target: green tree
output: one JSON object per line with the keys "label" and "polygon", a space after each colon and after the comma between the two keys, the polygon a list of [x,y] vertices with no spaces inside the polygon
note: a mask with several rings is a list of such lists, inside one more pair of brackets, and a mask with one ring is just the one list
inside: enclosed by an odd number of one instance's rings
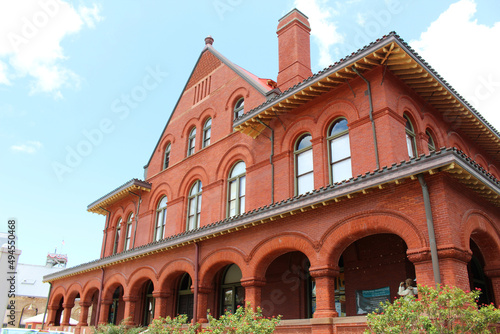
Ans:
{"label": "green tree", "polygon": [[465,291],[456,287],[441,285],[430,287],[418,285],[418,297],[404,297],[397,299],[392,303],[388,301],[381,303],[381,308],[375,312],[368,315],[368,328],[364,333],[409,333],[413,334],[420,333],[446,334],[455,333],[478,333],[487,334],[496,332],[493,326],[500,322],[500,310],[495,308],[493,304],[477,306],[477,301],[481,290]]}

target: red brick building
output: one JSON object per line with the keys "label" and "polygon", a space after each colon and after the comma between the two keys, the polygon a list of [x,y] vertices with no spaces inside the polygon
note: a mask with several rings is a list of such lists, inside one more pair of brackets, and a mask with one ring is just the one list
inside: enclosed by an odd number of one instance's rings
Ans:
{"label": "red brick building", "polygon": [[[484,301],[500,305],[500,134],[396,34],[389,34],[314,75],[310,68],[309,21],[302,13],[294,9],[280,20],[277,31],[279,44],[279,71],[276,81],[258,78],[225,58],[213,48],[210,36],[145,168],[145,181],[133,179],[88,206],[88,211],[106,216],[101,258],[45,277],[51,284],[48,319],[52,326],[67,326],[69,314],[77,299],[82,310],[77,329],[81,331],[92,325],[126,319],[130,325],[147,325],[153,317],[185,313],[197,321],[205,322],[208,310],[215,315],[248,302],[263,307],[265,315],[284,315],[280,333],[334,333],[362,331],[365,316],[379,300],[395,298],[400,281],[413,277],[421,284],[447,283],[466,289],[481,287]],[[56,321],[63,311],[62,324]]]}

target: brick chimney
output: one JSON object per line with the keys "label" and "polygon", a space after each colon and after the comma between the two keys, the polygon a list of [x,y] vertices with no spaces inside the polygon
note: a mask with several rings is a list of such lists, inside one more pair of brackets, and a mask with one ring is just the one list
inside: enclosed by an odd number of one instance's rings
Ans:
{"label": "brick chimney", "polygon": [[279,71],[277,79],[278,86],[282,92],[312,75],[311,69],[310,52],[310,32],[311,30],[307,16],[306,16],[297,9],[293,9],[287,14],[279,20],[277,31],[279,47]]}

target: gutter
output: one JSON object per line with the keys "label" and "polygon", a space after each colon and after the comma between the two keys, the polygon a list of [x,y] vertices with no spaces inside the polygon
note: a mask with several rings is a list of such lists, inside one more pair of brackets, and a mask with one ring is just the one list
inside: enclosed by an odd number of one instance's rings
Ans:
{"label": "gutter", "polygon": [[48,294],[47,299],[46,305],[44,313],[43,321],[42,322],[42,326],[41,330],[43,330],[45,325],[46,316],[48,308],[48,304],[50,299],[50,296],[52,288],[52,284],[53,283],[49,282],[50,285]]}
{"label": "gutter", "polygon": [[432,264],[435,283],[437,285],[441,283],[440,274],[439,262],[437,250],[437,246],[435,236],[435,232],[431,206],[429,193],[427,184],[422,173],[419,173],[417,177],[422,189],[422,191],[424,202],[427,224],[431,254],[431,258]]}
{"label": "gutter", "polygon": [[195,247],[195,255],[194,286],[194,291],[193,302],[194,306],[193,313],[193,322],[196,323],[198,322],[198,302],[199,280],[199,244],[196,242],[194,243]]}

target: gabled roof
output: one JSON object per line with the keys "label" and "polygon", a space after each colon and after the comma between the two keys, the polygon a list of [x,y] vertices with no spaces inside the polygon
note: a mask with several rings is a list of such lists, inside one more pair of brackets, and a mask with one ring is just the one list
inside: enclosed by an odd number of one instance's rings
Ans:
{"label": "gabled roof", "polygon": [[331,91],[358,77],[353,68],[362,73],[379,66],[383,66],[390,71],[448,119],[452,119],[458,126],[460,130],[472,139],[491,156],[499,159],[500,143],[500,133],[490,124],[426,62],[405,42],[394,32],[374,42],[308,78],[241,116],[233,122],[234,129],[255,138],[266,128],[261,122],[268,124],[280,115],[285,114],[323,94]]}
{"label": "gabled roof", "polygon": [[276,86],[275,82],[269,79],[260,78],[251,73],[230,61],[220,53],[210,44],[206,44],[201,53],[187,81],[167,122],[148,162],[144,167],[144,169],[148,167],[155,152],[171,119],[173,114],[177,107],[185,91],[191,87],[193,75],[194,75],[197,68],[206,52],[207,52],[216,57],[221,62],[227,66],[264,96],[267,96],[269,92],[273,91]]}
{"label": "gabled roof", "polygon": [[325,186],[321,188],[252,210],[248,212],[181,233],[176,235],[116,254],[55,273],[44,276],[44,281],[51,281],[91,271],[177,248],[230,233],[235,233],[241,230],[268,223],[322,207],[339,203],[383,189],[389,185],[403,186],[408,182],[415,180],[418,174],[426,174],[447,173],[466,186],[483,199],[490,202],[496,207],[500,207],[500,181],[463,153],[455,148],[441,148],[441,150],[407,160],[366,173],[341,182]]}

